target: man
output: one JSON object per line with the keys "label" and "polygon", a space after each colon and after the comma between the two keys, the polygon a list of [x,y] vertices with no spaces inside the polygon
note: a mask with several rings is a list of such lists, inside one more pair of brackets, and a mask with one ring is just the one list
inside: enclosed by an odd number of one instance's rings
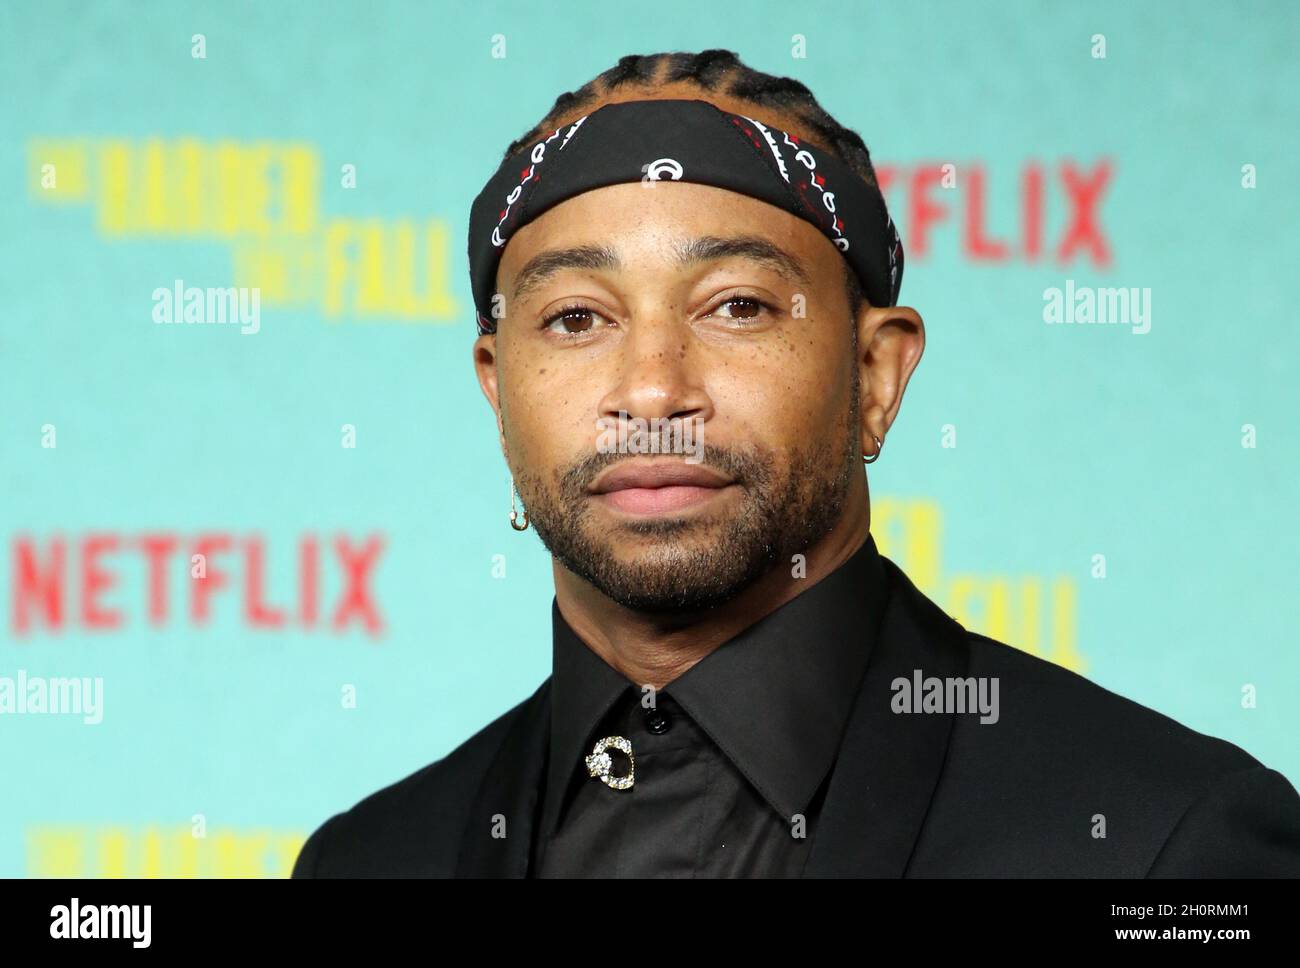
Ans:
{"label": "man", "polygon": [[903,256],[860,137],[833,121],[800,83],[753,72],[728,51],[630,57],[578,91],[560,97],[547,119],[513,145],[471,211],[470,264],[480,330],[473,357],[522,506],[512,504],[511,525],[535,528],[554,558],[553,675],[531,696],[438,761],[328,820],[304,845],[294,876],[609,876],[1300,875],[1300,798],[1285,779],[1230,743],[1199,734],[1051,664],[964,629],[922,595],[872,541],[865,463],[877,460],[925,344],[921,316],[897,303]]}

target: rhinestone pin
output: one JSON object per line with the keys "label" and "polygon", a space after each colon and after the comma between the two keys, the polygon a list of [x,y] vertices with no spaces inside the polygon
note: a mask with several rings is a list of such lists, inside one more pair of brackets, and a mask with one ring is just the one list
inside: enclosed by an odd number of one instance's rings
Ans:
{"label": "rhinestone pin", "polygon": [[[634,762],[632,746],[629,740],[621,736],[603,737],[595,743],[591,754],[584,759],[590,777],[599,779],[611,788],[620,790],[632,788],[634,778]],[[611,757],[606,750],[611,748],[621,751],[628,757],[629,763],[628,773],[624,776],[615,776],[611,773],[613,762]]]}

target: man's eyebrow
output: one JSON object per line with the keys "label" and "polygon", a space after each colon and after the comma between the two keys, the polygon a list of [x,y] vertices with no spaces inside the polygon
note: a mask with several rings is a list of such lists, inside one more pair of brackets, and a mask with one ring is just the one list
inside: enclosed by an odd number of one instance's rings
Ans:
{"label": "man's eyebrow", "polygon": [[[761,264],[794,281],[810,286],[812,280],[807,269],[797,258],[763,237],[752,235],[728,236],[701,236],[675,245],[678,264],[686,266],[728,258],[742,258]],[[513,300],[520,300],[558,272],[565,269],[618,270],[623,266],[616,250],[606,245],[591,244],[543,251],[532,258],[521,268],[515,279]]]}
{"label": "man's eyebrow", "polygon": [[519,300],[559,271],[565,269],[618,270],[622,265],[615,250],[606,246],[593,244],[543,251],[528,261],[516,275],[513,300]]}
{"label": "man's eyebrow", "polygon": [[811,287],[811,277],[805,266],[793,255],[761,236],[741,235],[725,237],[707,236],[695,238],[677,245],[678,261],[684,266],[727,258],[742,258],[761,264],[793,281],[801,282],[805,287]]}

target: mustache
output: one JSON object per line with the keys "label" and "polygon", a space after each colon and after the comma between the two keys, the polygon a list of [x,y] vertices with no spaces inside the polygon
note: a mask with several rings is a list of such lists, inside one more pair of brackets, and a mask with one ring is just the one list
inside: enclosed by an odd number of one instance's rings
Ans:
{"label": "mustache", "polygon": [[[772,479],[772,457],[754,446],[734,447],[704,444],[701,459],[695,466],[704,466],[721,473],[743,487],[764,483]],[[567,495],[583,495],[597,476],[608,467],[639,456],[635,454],[594,452],[566,468],[559,480],[561,492]]]}

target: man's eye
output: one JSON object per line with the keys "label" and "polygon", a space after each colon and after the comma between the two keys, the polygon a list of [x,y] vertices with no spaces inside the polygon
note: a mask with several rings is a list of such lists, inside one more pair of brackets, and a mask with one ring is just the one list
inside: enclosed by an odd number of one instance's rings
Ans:
{"label": "man's eye", "polygon": [[597,328],[597,320],[602,318],[597,314],[583,306],[567,307],[548,317],[544,321],[544,329],[561,336],[581,335]]}
{"label": "man's eye", "polygon": [[724,319],[749,320],[756,319],[762,314],[763,310],[771,308],[764,302],[753,297],[737,296],[729,298],[719,305],[715,313],[727,307],[731,307],[727,313],[722,314]]}

